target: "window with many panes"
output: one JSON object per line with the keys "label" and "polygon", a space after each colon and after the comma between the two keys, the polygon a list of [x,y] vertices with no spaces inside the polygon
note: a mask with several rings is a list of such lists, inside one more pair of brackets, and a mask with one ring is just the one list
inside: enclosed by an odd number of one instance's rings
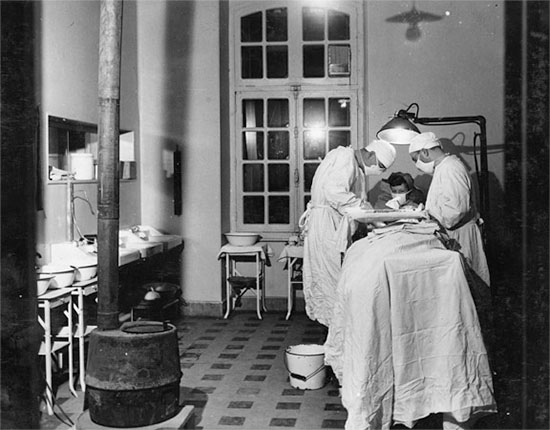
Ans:
{"label": "window with many panes", "polygon": [[[234,107],[232,146],[233,226],[238,230],[281,233],[297,231],[297,223],[309,199],[313,176],[322,159],[332,149],[338,146],[355,146],[360,134],[357,118],[360,94],[357,59],[361,52],[358,45],[358,33],[361,2],[349,1],[312,3],[293,0],[284,2],[232,2],[232,88]],[[324,3],[331,6],[316,6]]]}

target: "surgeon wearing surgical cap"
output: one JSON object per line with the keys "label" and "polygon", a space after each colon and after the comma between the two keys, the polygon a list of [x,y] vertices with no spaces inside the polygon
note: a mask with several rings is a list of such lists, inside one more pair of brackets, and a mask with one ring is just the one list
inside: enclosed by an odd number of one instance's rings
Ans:
{"label": "surgeon wearing surgical cap", "polygon": [[424,132],[411,139],[409,149],[409,153],[417,168],[422,172],[433,175],[426,199],[426,209],[430,216],[438,221],[450,238],[459,243],[460,250],[472,268],[486,284],[490,285],[490,276],[480,230],[478,226],[480,219],[473,197],[471,179],[465,166],[456,156],[445,153],[438,138],[431,132]]}
{"label": "surgeon wearing surgical cap", "polygon": [[396,156],[396,150],[390,143],[375,139],[364,148],[356,150],[350,147],[339,146],[328,153],[317,169],[313,179],[311,190],[311,198],[306,210],[300,219],[300,226],[304,240],[303,279],[303,288],[307,314],[312,320],[316,320],[328,327],[330,324],[336,286],[340,274],[342,255],[349,245],[356,228],[356,222],[344,215],[347,209],[371,205],[367,203],[366,176],[379,175],[392,165]]}

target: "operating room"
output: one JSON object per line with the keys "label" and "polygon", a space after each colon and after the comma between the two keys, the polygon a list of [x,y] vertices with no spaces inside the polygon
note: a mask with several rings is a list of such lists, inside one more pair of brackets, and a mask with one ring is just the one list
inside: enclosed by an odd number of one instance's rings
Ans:
{"label": "operating room", "polygon": [[[283,256],[289,245],[303,245],[305,231],[300,222],[311,200],[315,172],[330,151],[343,146],[358,151],[384,136],[390,141],[395,156],[377,175],[366,175],[363,209],[390,197],[390,174],[409,173],[418,192],[428,196],[433,175],[419,169],[410,152],[409,139],[400,143],[380,133],[395,118],[411,126],[415,134],[433,133],[444,152],[456,158],[467,171],[490,278],[482,295],[471,298],[471,271],[455,275],[460,253],[435,234],[428,247],[428,260],[457,255],[452,268],[442,276],[425,273],[435,286],[441,278],[461,292],[443,299],[452,306],[467,297],[472,320],[482,319],[482,343],[487,355],[485,380],[491,380],[492,406],[473,428],[548,428],[548,72],[548,3],[543,1],[501,1],[242,0],[125,0],[121,16],[119,129],[128,139],[119,140],[117,229],[132,237],[142,229],[182,238],[178,253],[164,268],[144,273],[120,270],[131,279],[119,292],[121,322],[131,319],[137,293],[127,284],[168,280],[179,287],[178,334],[182,364],[181,401],[195,407],[195,428],[378,428],[347,421],[351,395],[332,372],[321,390],[306,390],[301,406],[283,391],[292,388],[284,361],[285,349],[317,334],[312,343],[340,342],[328,323],[312,318],[303,287],[290,292],[288,262]],[[13,384],[30,397],[43,389],[40,359],[20,360],[40,345],[41,336],[31,336],[38,318],[35,266],[51,264],[64,245],[101,246],[97,220],[105,211],[99,190],[103,177],[97,128],[102,118],[98,98],[102,1],[1,2],[3,35],[11,49],[8,58],[22,63],[6,72],[6,82],[25,81],[3,96],[2,105],[24,105],[25,115],[13,108],[14,126],[3,137],[2,176],[2,335],[3,373],[34,375]],[[227,280],[225,249],[228,232],[256,234],[268,263],[263,266],[262,305],[251,288],[235,301]],[[257,378],[266,363],[219,362],[218,349],[234,344],[240,328],[280,332],[282,327],[288,333],[270,335],[278,342],[273,362],[267,362],[266,381]],[[376,262],[387,268],[396,267],[399,245],[389,245],[364,262],[379,231],[370,218],[361,237],[355,236],[340,252],[347,280]],[[9,428],[68,428],[44,407],[40,392],[34,401],[21,401],[3,385],[2,418]],[[391,428],[441,428],[440,410],[423,409],[418,423],[390,421]],[[70,150],[94,160],[89,175],[80,180],[71,175]],[[85,145],[72,147],[51,130],[88,130]],[[84,390],[59,396],[81,409]],[[251,335],[259,351],[267,349],[265,335]],[[66,380],[57,374],[58,392],[66,389]],[[219,341],[204,330],[221,328]],[[369,349],[383,341],[368,335]],[[243,273],[251,278],[255,271],[245,264]],[[71,417],[75,423],[82,410],[73,410]],[[243,381],[231,391],[229,380]]]}

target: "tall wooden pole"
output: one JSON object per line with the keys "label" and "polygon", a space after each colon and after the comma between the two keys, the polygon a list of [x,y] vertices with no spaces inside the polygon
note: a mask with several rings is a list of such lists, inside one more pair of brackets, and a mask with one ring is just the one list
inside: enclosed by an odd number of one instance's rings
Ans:
{"label": "tall wooden pole", "polygon": [[100,22],[99,59],[98,94],[99,98],[99,172],[98,218],[98,330],[113,330],[119,328],[118,309],[118,290],[119,278],[118,255],[119,219],[119,116],[121,37],[122,0],[101,0]]}

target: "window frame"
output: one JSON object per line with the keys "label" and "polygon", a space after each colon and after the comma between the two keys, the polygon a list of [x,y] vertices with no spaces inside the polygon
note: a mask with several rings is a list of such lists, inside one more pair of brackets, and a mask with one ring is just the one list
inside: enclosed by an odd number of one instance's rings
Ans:
{"label": "window frame", "polygon": [[[322,90],[318,88],[314,90],[303,91],[298,96],[298,106],[297,123],[300,124],[299,129],[299,141],[296,148],[302,150],[298,152],[296,163],[299,167],[300,171],[301,185],[305,185],[305,177],[304,166],[307,164],[312,164],[316,162],[312,160],[304,158],[304,149],[303,132],[305,128],[303,125],[304,121],[303,116],[303,100],[307,98],[324,98],[327,102],[335,94],[329,90]],[[351,106],[355,106],[355,109],[350,109],[350,146],[357,147],[354,143],[359,141],[359,105],[359,97],[356,90],[345,90],[341,89],[338,93],[338,97],[346,97],[350,99]],[[305,209],[304,197],[312,193],[303,188],[298,191],[296,210],[303,212]],[[327,122],[326,129],[339,130],[340,128],[334,127],[330,127]],[[342,129],[348,129],[343,126]],[[327,148],[327,152],[331,149]]]}
{"label": "window frame", "polygon": [[[233,154],[232,159],[233,162],[232,183],[234,187],[234,196],[236,212],[235,217],[235,223],[236,231],[241,231],[245,230],[263,232],[267,231],[272,232],[288,232],[297,221],[294,214],[291,210],[289,224],[282,225],[256,224],[245,224],[240,220],[239,215],[243,213],[242,200],[241,201],[243,186],[243,175],[238,173],[244,164],[253,163],[242,158],[242,127],[235,126],[235,134],[233,137],[234,145],[232,145]],[[289,102],[289,124],[288,128],[289,136],[289,157],[288,161],[291,178],[290,179],[289,195],[292,201],[293,193],[292,188],[294,187],[292,179],[292,172],[297,168],[296,157],[292,155],[294,144],[294,139],[293,130],[295,126],[292,122],[292,116],[290,112],[295,109],[295,101],[292,92],[288,91],[285,93],[279,92],[276,97],[272,91],[250,91],[238,92],[235,97],[236,123],[242,118],[242,100],[247,99],[264,99],[264,108],[267,109],[267,100],[271,98],[288,98]],[[277,161],[270,161],[265,150],[263,159],[255,162],[266,166],[270,164],[277,164]],[[263,196],[269,196],[270,192],[267,189],[267,169],[265,169]],[[264,137],[264,145],[267,145],[267,134]],[[262,128],[268,130],[267,124],[265,122]],[[273,195],[278,195],[275,191]]]}
{"label": "window frame", "polygon": [[[298,97],[309,97],[316,92],[327,98],[334,96],[349,96],[355,100],[355,108],[351,115],[355,118],[350,139],[352,147],[362,147],[364,121],[358,120],[364,117],[363,90],[363,2],[359,0],[326,1],[320,4],[291,0],[274,0],[270,2],[245,0],[229,2],[229,81],[230,101],[229,136],[230,176],[230,226],[233,231],[255,231],[263,233],[265,238],[279,239],[286,238],[288,234],[296,232],[298,220],[304,205],[304,169],[302,136],[299,137],[295,148],[295,137],[290,124],[290,151],[300,152],[289,161],[291,178],[290,189],[291,203],[295,208],[290,215],[290,222],[288,227],[275,226],[267,224],[243,224],[239,217],[242,213],[242,175],[238,173],[243,160],[238,158],[240,152],[241,138],[240,134],[241,108],[240,104],[243,98],[254,98],[254,94],[260,94],[266,99],[276,94],[291,94],[295,88],[299,88]],[[302,47],[309,42],[302,41],[302,7],[318,7],[327,10],[336,10],[349,15],[350,35],[349,41],[336,40],[329,41],[327,32],[323,41],[325,47],[325,76],[321,78],[301,78],[302,68]],[[262,11],[262,28],[263,32],[261,45],[263,54],[263,75],[261,79],[243,79],[240,71],[241,53],[241,18],[247,15]],[[265,10],[281,7],[288,7],[288,37],[286,42],[265,42]],[[289,78],[267,79],[265,45],[282,44],[288,46]],[[350,43],[351,59],[350,76],[340,77],[329,77],[328,64],[328,44],[340,45]],[[294,189],[293,174],[295,168],[299,169],[300,187]],[[301,121],[301,111],[296,116],[296,121]],[[268,162],[266,153],[264,163]]]}

